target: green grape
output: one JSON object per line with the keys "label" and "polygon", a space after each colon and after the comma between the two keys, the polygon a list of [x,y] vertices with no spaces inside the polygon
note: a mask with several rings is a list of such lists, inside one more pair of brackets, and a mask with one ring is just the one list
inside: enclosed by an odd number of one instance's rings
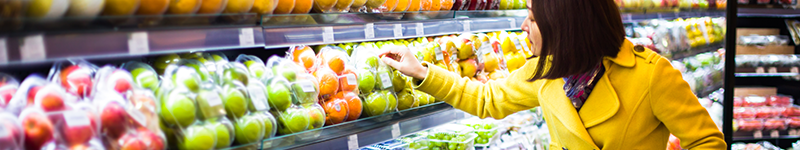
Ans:
{"label": "green grape", "polygon": [[466,147],[464,145],[460,145],[456,148],[459,150],[466,150]]}

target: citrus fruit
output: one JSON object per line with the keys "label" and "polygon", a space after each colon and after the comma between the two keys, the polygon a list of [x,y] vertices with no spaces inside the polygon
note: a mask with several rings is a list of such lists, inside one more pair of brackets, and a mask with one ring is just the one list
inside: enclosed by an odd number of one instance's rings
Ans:
{"label": "citrus fruit", "polygon": [[288,14],[292,12],[295,6],[295,0],[279,0],[278,3],[278,4],[274,10],[273,14]]}
{"label": "citrus fruit", "polygon": [[397,12],[402,12],[406,11],[409,7],[411,0],[398,0],[396,8],[392,11]]}
{"label": "citrus fruit", "polygon": [[[446,1],[444,0],[434,0],[430,1],[432,2],[430,6],[430,11],[440,11],[440,10],[442,7],[442,3],[445,3],[442,1]],[[441,10],[444,11],[446,10]]]}
{"label": "citrus fruit", "polygon": [[386,0],[386,2],[382,4],[380,8],[379,6],[379,10],[382,12],[390,12],[394,10],[396,8],[399,1],[400,0]]}
{"label": "citrus fruit", "polygon": [[347,121],[357,120],[361,114],[362,110],[362,104],[361,100],[355,92],[339,92],[336,97],[345,100],[347,103],[349,112],[348,113],[346,120]]}
{"label": "citrus fruit", "polygon": [[169,5],[168,12],[170,14],[190,14],[195,13],[198,9],[202,1],[198,0],[172,0]]}
{"label": "citrus fruit", "polygon": [[342,51],[330,50],[332,51],[327,51],[323,53],[320,53],[318,57],[322,60],[322,62],[338,75],[341,75],[345,68],[345,63],[346,63],[345,59],[347,59],[347,55]]}
{"label": "citrus fruit", "polygon": [[227,5],[225,5],[224,13],[244,13],[248,12],[252,9],[254,4],[254,0],[228,0],[227,3]]}
{"label": "citrus fruit", "polygon": [[307,14],[312,8],[314,1],[315,0],[295,0],[294,10],[293,8],[292,13],[293,14]]}
{"label": "citrus fruit", "polygon": [[428,11],[430,10],[432,6],[433,0],[420,0],[420,6],[419,11]]}
{"label": "citrus fruit", "polygon": [[328,13],[330,12],[334,5],[336,5],[338,1],[336,0],[314,0],[314,4],[313,9],[316,11],[314,12]]}
{"label": "citrus fruit", "polygon": [[276,8],[278,6],[279,0],[255,0],[253,4],[253,6],[250,12],[260,14],[272,14],[273,12]]}
{"label": "citrus fruit", "polygon": [[422,0],[410,0],[410,3],[407,11],[411,12],[414,11],[420,11],[421,3]]}
{"label": "citrus fruit", "polygon": [[329,99],[324,102],[323,107],[326,113],[325,122],[326,125],[331,125],[338,124],[343,122],[347,119],[349,111],[347,102],[343,99],[336,97]]}
{"label": "citrus fruit", "polygon": [[202,0],[202,2],[197,14],[217,14],[221,12],[225,6],[226,2],[225,0]]}
{"label": "citrus fruit", "polygon": [[303,46],[295,49],[292,53],[293,57],[293,61],[304,67],[305,67],[306,70],[312,70],[312,69],[317,58],[314,54],[313,49],[307,46]]}
{"label": "citrus fruit", "polygon": [[320,90],[319,96],[325,98],[334,95],[338,89],[339,85],[339,79],[337,75],[332,71],[329,69],[318,69],[318,70],[314,72],[314,75],[318,81],[319,85],[319,92]]}
{"label": "citrus fruit", "polygon": [[358,76],[352,70],[352,69],[348,67],[348,68],[345,69],[340,77],[340,91],[354,91],[357,89],[358,85],[358,80],[357,82]]}
{"label": "citrus fruit", "polygon": [[[136,10],[138,5],[139,5],[139,0],[114,0],[110,1],[106,1],[103,12],[104,15],[115,16],[122,16],[129,15],[133,14]],[[33,2],[37,2],[39,1],[35,1]]]}
{"label": "citrus fruit", "polygon": [[170,2],[170,0],[140,0],[140,5],[136,13],[136,14],[141,15],[158,15],[163,14],[166,10]]}

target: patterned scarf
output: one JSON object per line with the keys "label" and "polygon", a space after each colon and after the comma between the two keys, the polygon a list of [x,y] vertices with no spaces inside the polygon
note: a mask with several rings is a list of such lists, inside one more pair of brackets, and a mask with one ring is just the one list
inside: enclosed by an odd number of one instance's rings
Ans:
{"label": "patterned scarf", "polygon": [[571,100],[574,107],[578,110],[580,109],[587,99],[589,95],[592,91],[595,85],[599,79],[605,71],[605,68],[601,65],[599,65],[587,73],[568,76],[563,78],[565,80],[564,89],[567,97]]}

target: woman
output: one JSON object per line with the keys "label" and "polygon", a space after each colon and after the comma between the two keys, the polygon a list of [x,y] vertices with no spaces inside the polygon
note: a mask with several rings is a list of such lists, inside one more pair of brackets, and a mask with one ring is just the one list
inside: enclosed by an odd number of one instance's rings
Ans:
{"label": "woman", "polygon": [[528,59],[525,65],[505,79],[490,81],[485,84],[458,76],[434,65],[420,64],[406,48],[391,48],[382,52],[384,62],[416,80],[419,89],[460,109],[480,117],[502,118],[515,112],[541,106],[551,134],[551,149],[595,150],[600,149],[616,150],[621,149],[637,149],[648,150],[665,149],[670,132],[680,139],[682,147],[688,149],[726,149],[723,135],[681,77],[681,73],[673,68],[668,60],[650,50],[634,45],[626,39],[619,11],[613,0],[528,0],[529,15],[522,26],[522,30],[529,33],[529,38],[534,46],[534,57]]}

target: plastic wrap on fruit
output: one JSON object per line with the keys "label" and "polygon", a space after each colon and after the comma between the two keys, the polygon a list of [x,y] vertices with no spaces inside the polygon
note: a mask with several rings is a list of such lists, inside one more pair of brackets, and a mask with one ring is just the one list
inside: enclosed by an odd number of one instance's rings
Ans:
{"label": "plastic wrap on fruit", "polygon": [[250,77],[256,78],[260,80],[265,80],[269,75],[267,74],[271,74],[271,71],[267,71],[267,69],[263,61],[259,58],[255,56],[251,55],[240,54],[236,59],[236,62],[242,63],[246,67]]}
{"label": "plastic wrap on fruit", "polygon": [[765,106],[767,102],[766,103],[766,98],[762,96],[748,96],[744,98],[744,102],[742,106],[755,107],[761,106]]}
{"label": "plastic wrap on fruit", "polygon": [[771,107],[756,107],[756,118],[771,118],[776,117],[778,113],[775,113],[776,110]]}
{"label": "plastic wrap on fruit", "polygon": [[787,107],[782,114],[785,117],[800,117],[800,107],[796,106],[790,106],[792,107]]}
{"label": "plastic wrap on fruit", "polygon": [[774,95],[773,96],[769,96],[767,101],[770,106],[791,106],[794,102],[794,101],[791,96]]}
{"label": "plastic wrap on fruit", "polygon": [[277,56],[272,56],[267,60],[266,67],[272,70],[274,76],[277,77],[279,76],[289,81],[290,82],[294,82],[297,77],[297,74],[302,73],[309,72],[306,70],[302,69],[302,67],[301,67],[287,59]]}
{"label": "plastic wrap on fruit", "polygon": [[342,74],[338,76],[339,82],[339,87],[340,85],[338,92],[353,92],[357,93],[359,92],[358,87],[359,89],[359,75],[356,71],[351,65],[347,65],[344,70]]}
{"label": "plastic wrap on fruit", "polygon": [[771,119],[766,119],[766,121],[764,123],[764,129],[767,130],[785,130],[787,127],[787,121],[786,119],[778,118],[773,118]]}
{"label": "plastic wrap on fruit", "polygon": [[201,5],[201,0],[171,0],[167,11],[168,14],[193,14],[198,11]]}
{"label": "plastic wrap on fruit", "polygon": [[270,125],[270,131],[266,131],[267,129],[264,123],[265,118],[261,117],[260,113],[253,113],[242,116],[241,118],[233,120],[234,133],[232,134],[235,135],[234,142],[238,145],[242,145],[256,142],[260,142],[265,136],[265,132],[270,132],[274,134],[274,123],[270,122],[269,127]]}
{"label": "plastic wrap on fruit", "polygon": [[32,132],[35,130],[30,130],[26,131],[20,130],[25,139],[22,140],[24,148],[31,149],[41,149],[46,144],[52,140],[54,140],[56,130],[55,126],[48,116],[43,110],[36,108],[27,108],[21,112],[18,118],[19,118],[21,124],[26,125],[23,127],[33,129],[40,132]]}
{"label": "plastic wrap on fruit", "polygon": [[103,92],[107,91],[116,92],[125,95],[129,94],[135,86],[133,78],[131,73],[126,70],[116,68],[112,66],[104,66],[98,70],[95,78],[97,83],[94,87],[95,87],[95,92]]}
{"label": "plastic wrap on fruit", "polygon": [[762,130],[764,127],[763,120],[759,119],[740,119],[736,121],[738,126],[738,130],[743,131],[747,131]]}
{"label": "plastic wrap on fruit", "polygon": [[160,132],[159,123],[159,119],[158,114],[160,102],[154,95],[152,91],[145,89],[139,88],[135,88],[131,94],[127,95],[127,100],[132,104],[132,108],[140,112],[144,118],[145,122],[144,127],[152,131]]}
{"label": "plastic wrap on fruit", "polygon": [[311,123],[311,119],[310,114],[307,113],[304,108],[296,105],[286,109],[285,111],[281,111],[271,110],[272,115],[277,116],[278,133],[282,135],[288,134],[295,133],[307,130]]}
{"label": "plastic wrap on fruit", "polygon": [[216,73],[220,76],[216,79],[218,84],[229,83],[227,82],[237,81],[244,84],[248,83],[252,80],[253,81],[259,81],[259,82],[264,80],[267,78],[261,79],[257,77],[251,76],[251,74],[253,74],[248,71],[249,68],[245,66],[246,65],[239,62],[230,62],[219,67]]}
{"label": "plastic wrap on fruit", "polygon": [[23,128],[21,123],[21,119],[18,118],[12,114],[5,112],[0,112],[0,120],[5,120],[0,123],[0,133],[4,133],[0,135],[0,149],[8,150],[19,149],[24,149],[24,142],[23,140],[26,132]]}
{"label": "plastic wrap on fruit", "polygon": [[95,143],[99,143],[100,131],[100,122],[96,112],[93,108],[92,105],[87,102],[80,102],[72,105],[72,109],[58,112],[53,112],[47,113],[48,117],[54,125],[57,137],[56,144],[60,147],[65,147],[84,146],[88,148],[91,147],[92,149],[99,148],[103,148],[102,144],[91,144],[93,139]]}
{"label": "plastic wrap on fruit", "polygon": [[71,60],[58,62],[49,70],[51,70],[48,76],[48,80],[60,84],[66,90],[71,94],[83,98],[91,96],[92,94],[93,87],[95,83],[94,79],[96,66],[89,63],[84,60]]}
{"label": "plastic wrap on fruit", "polygon": [[[318,98],[322,96],[321,94],[322,90],[330,90],[331,86],[337,86],[335,85],[325,85],[320,83],[324,82],[327,83],[334,82],[335,79],[338,83],[338,78],[333,79],[331,75],[326,75],[320,74],[320,76],[316,77],[310,74],[303,73],[299,74],[295,82],[291,83],[290,82],[293,94],[297,96],[297,104],[313,104],[319,102]],[[329,94],[325,96],[330,96]],[[324,92],[330,92],[326,91]]]}
{"label": "plastic wrap on fruit", "polygon": [[733,115],[734,113],[734,118],[740,119],[743,118],[755,118],[756,114],[756,109],[755,109],[751,107],[735,107],[734,110]]}
{"label": "plastic wrap on fruit", "polygon": [[196,93],[195,98],[196,107],[199,109],[199,114],[198,118],[202,120],[206,120],[213,119],[225,116],[226,112],[224,108],[222,97],[222,89],[217,85],[209,83],[203,83],[200,88],[200,90]]}
{"label": "plastic wrap on fruit", "polygon": [[[269,80],[266,84],[266,89],[267,101],[269,105],[269,108],[279,111],[284,111],[291,106],[295,104],[299,103],[294,94],[291,87],[291,83],[286,80],[287,79],[277,76]],[[257,89],[253,91],[258,91]]]}
{"label": "plastic wrap on fruit", "polygon": [[13,98],[14,94],[16,93],[19,88],[19,82],[15,79],[9,75],[7,74],[0,73],[0,109],[6,108],[9,104]]}
{"label": "plastic wrap on fruit", "polygon": [[196,116],[198,110],[195,106],[194,94],[184,89],[173,89],[166,94],[161,97],[160,100],[162,102],[160,112],[160,116],[163,122],[169,127],[185,127],[193,124],[198,116]]}
{"label": "plastic wrap on fruit", "polygon": [[160,81],[156,72],[151,66],[141,62],[135,61],[131,61],[123,64],[120,68],[127,70],[132,75],[133,81],[136,85],[136,86],[151,90],[152,91],[157,91],[158,87]]}
{"label": "plastic wrap on fruit", "polygon": [[419,99],[417,98],[414,90],[409,87],[397,92],[397,110],[400,111],[413,108],[419,107],[420,105]]}
{"label": "plastic wrap on fruit", "polygon": [[787,124],[789,128],[794,128],[792,129],[800,128],[800,117],[794,117],[787,119]]}
{"label": "plastic wrap on fruit", "polygon": [[389,108],[390,104],[388,96],[384,94],[384,92],[379,91],[375,91],[373,92],[368,94],[362,98],[363,110],[362,114],[363,113],[367,116],[376,116],[381,115],[390,111]]}
{"label": "plastic wrap on fruit", "polygon": [[[216,128],[215,123],[207,123],[201,122],[181,129],[182,132],[179,132],[177,136],[177,140],[176,144],[178,149],[187,150],[191,149],[194,150],[199,150],[203,149],[208,150],[216,148],[217,144],[221,143],[218,138],[218,133],[223,133],[228,131],[227,127]],[[224,137],[225,135],[221,135]]]}
{"label": "plastic wrap on fruit", "polygon": [[220,149],[229,147],[234,141],[235,135],[235,128],[232,122],[227,118],[223,116],[222,117],[214,118],[216,119],[207,120],[208,123],[206,124],[207,128],[213,129],[214,132],[216,132],[216,140],[215,149]]}

